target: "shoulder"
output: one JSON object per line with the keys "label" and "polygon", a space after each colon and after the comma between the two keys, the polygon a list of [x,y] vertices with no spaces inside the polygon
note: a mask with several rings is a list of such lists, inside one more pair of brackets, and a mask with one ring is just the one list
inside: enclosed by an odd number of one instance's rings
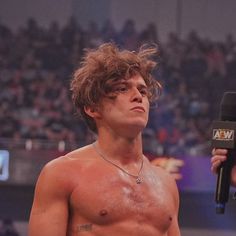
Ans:
{"label": "shoulder", "polygon": [[42,171],[46,172],[51,171],[49,172],[53,171],[53,173],[61,170],[62,169],[66,170],[65,169],[73,167],[76,163],[77,168],[78,167],[82,164],[86,163],[86,162],[90,161],[93,156],[93,153],[91,149],[90,145],[77,149],[62,156],[60,156],[47,163],[44,167]]}
{"label": "shoulder", "polygon": [[41,185],[45,184],[53,186],[53,188],[58,187],[66,186],[66,188],[71,186],[75,177],[77,178],[82,168],[92,161],[93,157],[93,153],[91,150],[90,145],[81,148],[73,151],[63,156],[60,156],[47,163],[42,169],[37,182],[37,185]]}

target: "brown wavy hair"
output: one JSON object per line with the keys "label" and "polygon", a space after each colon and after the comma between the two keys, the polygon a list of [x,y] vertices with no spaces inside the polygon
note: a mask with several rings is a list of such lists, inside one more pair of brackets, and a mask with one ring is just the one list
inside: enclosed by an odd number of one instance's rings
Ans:
{"label": "brown wavy hair", "polygon": [[157,56],[158,50],[156,45],[150,45],[152,46],[145,45],[141,46],[138,52],[124,50],[120,50],[114,43],[104,43],[96,49],[91,49],[87,50],[79,68],[75,72],[71,82],[72,100],[78,113],[85,121],[91,130],[97,133],[97,129],[95,121],[85,113],[84,108],[87,107],[93,107],[99,104],[99,103],[103,97],[109,97],[112,99],[116,97],[117,94],[111,93],[115,83],[123,79],[128,79],[134,75],[139,74],[143,77],[148,89],[148,98],[151,103],[159,97],[161,90],[161,86],[157,80],[152,76],[152,72],[157,64],[152,57]]}

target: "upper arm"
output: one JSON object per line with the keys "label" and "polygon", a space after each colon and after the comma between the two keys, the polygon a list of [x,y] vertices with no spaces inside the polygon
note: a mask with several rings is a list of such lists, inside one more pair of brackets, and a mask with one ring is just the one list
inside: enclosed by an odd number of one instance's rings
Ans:
{"label": "upper arm", "polygon": [[68,193],[64,187],[63,182],[60,177],[60,169],[52,167],[50,165],[45,167],[44,167],[38,179],[36,186],[33,204],[31,211],[29,223],[29,236],[50,236],[54,235],[61,236],[65,236],[66,234],[68,215]]}
{"label": "upper arm", "polygon": [[171,176],[170,181],[170,186],[171,192],[173,196],[174,206],[174,213],[172,218],[172,222],[168,230],[168,236],[181,236],[178,222],[179,206],[179,192],[176,183],[176,182]]}

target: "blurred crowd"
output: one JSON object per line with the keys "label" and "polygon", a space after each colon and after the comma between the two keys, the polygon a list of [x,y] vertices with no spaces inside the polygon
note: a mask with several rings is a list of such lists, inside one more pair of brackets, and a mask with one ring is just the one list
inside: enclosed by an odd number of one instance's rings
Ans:
{"label": "blurred crowd", "polygon": [[82,146],[94,139],[93,135],[86,126],[75,114],[75,110],[72,105],[69,85],[74,69],[77,68],[84,54],[84,49],[96,47],[102,43],[113,41],[121,47],[131,50],[136,50],[144,43],[155,43],[159,46],[160,54],[158,58],[159,67],[153,74],[163,87],[162,95],[157,103],[152,104],[149,123],[144,132],[144,150],[151,155],[169,155],[173,156],[194,155],[209,155],[211,132],[211,122],[218,117],[220,102],[223,92],[236,89],[236,41],[232,35],[227,35],[224,41],[220,42],[200,37],[197,32],[191,31],[184,39],[171,32],[165,42],[160,42],[156,25],[152,23],[148,24],[143,30],[137,31],[134,20],[126,20],[121,30],[117,30],[109,20],[100,29],[95,22],[91,22],[85,30],[75,19],[71,18],[65,26],[59,26],[57,22],[53,22],[48,28],[40,26],[34,19],[29,19],[25,26],[14,32],[5,25],[0,23],[0,115],[0,142],[1,148],[5,145],[12,146],[17,144],[21,145],[24,140],[28,147],[32,147],[32,139],[35,146],[39,148],[48,148],[50,143],[57,143],[62,148],[72,148]]}
{"label": "blurred crowd", "polygon": [[0,236],[19,236],[20,234],[18,233],[14,224],[14,221],[11,219],[4,219],[0,221]]}

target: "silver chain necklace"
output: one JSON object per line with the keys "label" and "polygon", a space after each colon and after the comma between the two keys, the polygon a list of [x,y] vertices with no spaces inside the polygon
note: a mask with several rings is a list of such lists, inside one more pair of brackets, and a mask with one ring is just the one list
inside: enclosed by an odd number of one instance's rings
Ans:
{"label": "silver chain necklace", "polygon": [[143,155],[141,159],[142,160],[140,168],[137,175],[131,174],[127,171],[118,165],[114,163],[110,160],[105,157],[98,148],[94,142],[92,145],[97,153],[107,162],[111,164],[119,169],[126,174],[136,179],[136,183],[139,184],[141,184],[142,180],[140,176],[141,171],[142,171],[144,159],[143,161]]}

